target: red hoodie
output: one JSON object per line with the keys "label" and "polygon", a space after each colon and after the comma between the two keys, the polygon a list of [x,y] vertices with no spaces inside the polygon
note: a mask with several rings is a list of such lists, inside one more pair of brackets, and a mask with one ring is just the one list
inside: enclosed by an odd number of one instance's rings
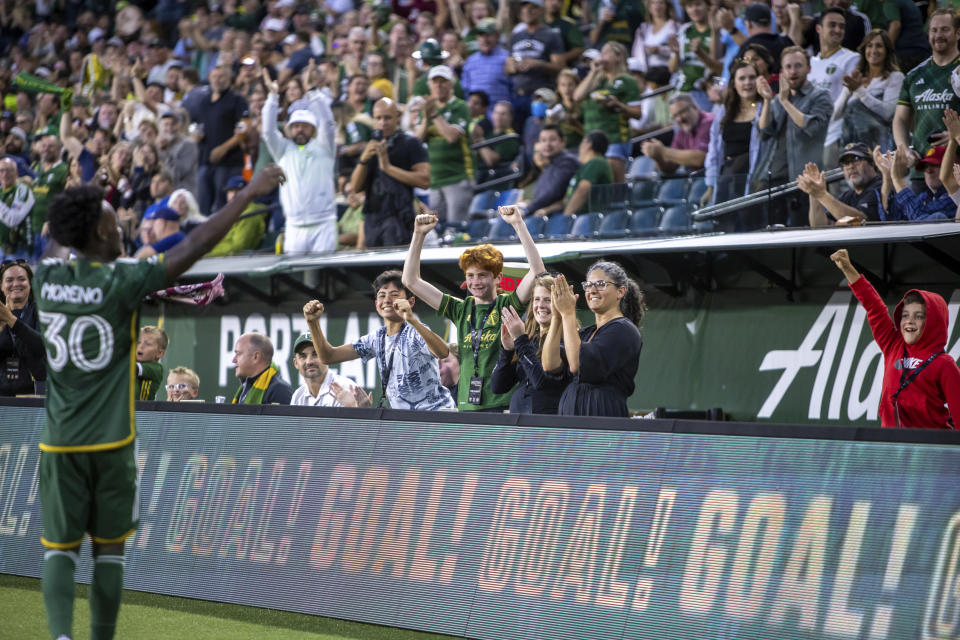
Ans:
{"label": "red hoodie", "polygon": [[[849,286],[865,309],[875,340],[882,352],[884,360],[883,390],[879,410],[881,427],[897,427],[897,421],[893,398],[900,386],[902,368],[913,369],[919,366],[932,355],[946,350],[948,319],[946,302],[940,295],[922,290],[912,290],[908,293],[917,293],[924,299],[926,310],[925,324],[919,339],[914,345],[907,345],[902,338],[900,323],[904,302],[899,302],[891,319],[885,304],[871,284],[862,276]],[[944,429],[960,428],[960,370],[952,357],[943,353],[930,362],[898,396],[900,427]],[[948,421],[951,415],[953,420],[953,428]]]}

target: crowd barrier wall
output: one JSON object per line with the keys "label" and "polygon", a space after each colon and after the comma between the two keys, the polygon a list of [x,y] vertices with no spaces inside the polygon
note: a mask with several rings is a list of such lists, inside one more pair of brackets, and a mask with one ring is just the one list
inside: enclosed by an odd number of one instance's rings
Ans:
{"label": "crowd barrier wall", "polygon": [[[489,640],[691,639],[948,639],[960,633],[960,435],[860,428],[406,412],[146,403],[138,410],[141,525],[128,547],[127,586],[136,590],[258,606]],[[37,475],[43,411],[38,400],[5,400],[0,407],[0,572],[39,577],[42,563]],[[85,552],[79,576],[88,581],[91,561]]]}

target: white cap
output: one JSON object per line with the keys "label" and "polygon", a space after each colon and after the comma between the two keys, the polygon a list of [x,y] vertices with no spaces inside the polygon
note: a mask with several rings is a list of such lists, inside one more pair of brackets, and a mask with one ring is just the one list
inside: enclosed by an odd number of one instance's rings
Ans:
{"label": "white cap", "polygon": [[269,31],[287,31],[287,24],[286,20],[279,18],[273,18],[271,17],[266,20],[263,25],[263,29]]}
{"label": "white cap", "polygon": [[448,65],[438,65],[431,68],[428,75],[428,80],[431,80],[437,77],[441,77],[453,82],[455,76],[453,71]]}
{"label": "white cap", "polygon": [[295,5],[294,0],[280,0],[274,5],[276,9],[277,8],[282,8],[291,7]]}
{"label": "white cap", "polygon": [[600,50],[595,48],[591,48],[586,50],[582,53],[582,57],[590,60],[594,60],[599,58],[601,54]]}
{"label": "white cap", "polygon": [[296,109],[291,115],[287,122],[286,127],[296,123],[306,123],[312,125],[316,131],[318,127],[317,119],[311,111],[304,109]]}
{"label": "white cap", "polygon": [[296,43],[297,41],[297,36],[294,34],[290,34],[284,38],[283,43],[284,44],[288,45],[292,45]]}

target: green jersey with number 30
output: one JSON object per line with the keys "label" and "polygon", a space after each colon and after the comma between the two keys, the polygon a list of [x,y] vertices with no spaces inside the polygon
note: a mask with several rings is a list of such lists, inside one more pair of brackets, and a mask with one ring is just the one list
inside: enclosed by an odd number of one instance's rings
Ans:
{"label": "green jersey with number 30", "polygon": [[167,286],[162,254],[145,260],[119,259],[109,264],[81,259],[67,261],[47,258],[37,269],[34,286],[48,365],[46,412],[47,418],[39,447],[45,451],[68,452],[108,450],[128,445],[135,437],[134,404],[135,400],[136,356],[139,305],[145,294]]}

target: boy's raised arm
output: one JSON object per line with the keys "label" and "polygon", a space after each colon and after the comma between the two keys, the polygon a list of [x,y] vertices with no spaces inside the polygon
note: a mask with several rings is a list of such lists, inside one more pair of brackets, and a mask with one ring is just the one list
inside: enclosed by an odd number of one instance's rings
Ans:
{"label": "boy's raised arm", "polygon": [[404,265],[402,276],[402,281],[405,287],[416,297],[422,300],[433,309],[438,309],[444,296],[441,291],[431,284],[422,279],[420,273],[420,257],[425,236],[436,226],[438,219],[436,215],[428,211],[419,201],[415,201],[418,213],[415,223],[412,239]]}

